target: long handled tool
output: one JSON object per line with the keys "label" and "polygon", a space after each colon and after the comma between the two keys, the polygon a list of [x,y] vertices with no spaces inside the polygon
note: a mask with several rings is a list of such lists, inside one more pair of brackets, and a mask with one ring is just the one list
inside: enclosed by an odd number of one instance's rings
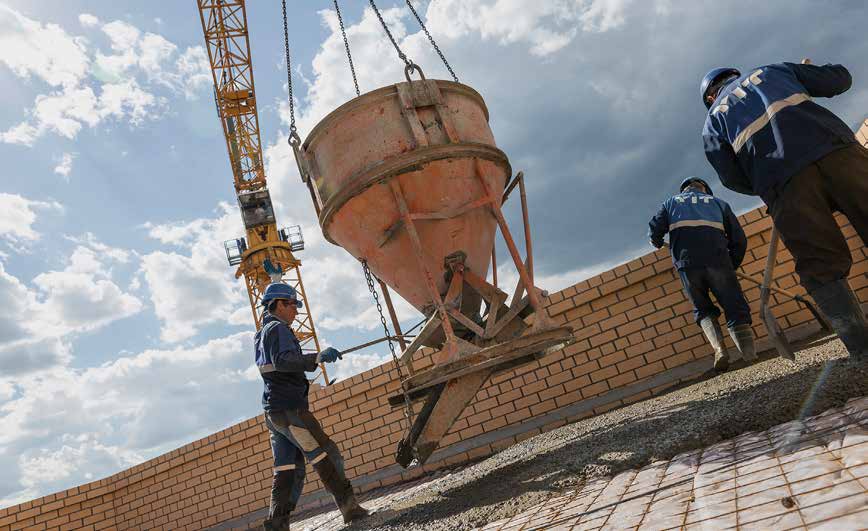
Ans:
{"label": "long handled tool", "polygon": [[760,314],[771,340],[780,357],[793,361],[795,360],[795,355],[791,346],[776,320],[769,306],[769,302],[771,291],[771,283],[773,279],[773,272],[775,267],[777,250],[779,238],[777,229],[773,227],[772,229],[763,280],[761,285],[760,300]]}
{"label": "long handled tool", "polygon": [[[415,336],[405,334],[402,335],[382,337],[359,345],[340,351],[340,356],[343,357],[343,355],[364,349],[371,346],[387,341],[398,341],[403,338],[411,338]],[[331,385],[337,381],[336,378],[330,381],[327,381],[327,385]]]}

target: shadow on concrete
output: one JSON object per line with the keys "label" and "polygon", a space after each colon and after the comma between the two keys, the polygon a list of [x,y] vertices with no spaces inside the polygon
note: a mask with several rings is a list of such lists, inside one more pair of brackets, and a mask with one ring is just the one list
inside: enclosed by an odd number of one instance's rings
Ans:
{"label": "shadow on concrete", "polygon": [[[415,505],[382,511],[370,519],[353,525],[347,529],[372,529],[380,527],[427,527],[435,521],[449,520],[450,529],[467,529],[513,515],[553,494],[591,479],[608,476],[753,431],[763,431],[778,424],[843,405],[849,398],[868,395],[868,371],[865,366],[856,367],[845,359],[825,360],[799,360],[799,370],[778,376],[763,363],[730,371],[716,380],[710,373],[697,380],[667,391],[662,395],[566,426],[520,443],[439,481],[436,486],[437,494]],[[834,337],[815,338],[793,345],[800,351],[828,344]],[[776,357],[772,351],[761,354],[761,362]]]}

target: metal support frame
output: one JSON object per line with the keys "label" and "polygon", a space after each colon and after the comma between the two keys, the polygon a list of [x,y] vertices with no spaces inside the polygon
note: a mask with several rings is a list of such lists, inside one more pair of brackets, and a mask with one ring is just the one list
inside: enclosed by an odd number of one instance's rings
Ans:
{"label": "metal support frame", "polygon": [[[410,377],[402,383],[402,388],[413,400],[425,398],[427,402],[399,446],[397,461],[404,466],[425,461],[436,448],[442,438],[493,372],[531,361],[543,353],[574,341],[571,328],[554,326],[542,305],[543,291],[533,286],[533,256],[526,194],[522,172],[510,184],[519,187],[521,198],[522,217],[527,257],[522,259],[500,207],[509,190],[502,196],[493,190],[486,178],[482,160],[474,159],[474,170],[485,196],[456,209],[433,213],[410,213],[397,175],[388,181],[398,207],[400,218],[385,232],[384,243],[400,230],[406,231],[412,245],[416,262],[422,270],[434,311],[423,328],[410,344],[403,346],[400,362],[410,370]],[[496,286],[496,269],[493,274],[494,285],[465,266],[463,252],[446,257],[448,285],[445,294],[441,294],[429,269],[416,226],[417,222],[455,217],[477,208],[487,208],[494,218],[520,277],[512,301],[506,306],[509,296]],[[414,372],[412,364],[413,356],[437,330],[442,330],[445,338],[442,348],[434,354],[435,366],[421,372]],[[489,310],[480,324],[461,312],[461,299],[467,289],[477,292]],[[400,405],[405,399],[403,394],[389,399],[393,405]],[[535,316],[530,329],[523,319],[531,314]],[[397,320],[392,306],[387,304],[395,326]],[[463,331],[466,340],[456,335],[456,327]],[[496,254],[492,248],[492,266],[496,268]]]}

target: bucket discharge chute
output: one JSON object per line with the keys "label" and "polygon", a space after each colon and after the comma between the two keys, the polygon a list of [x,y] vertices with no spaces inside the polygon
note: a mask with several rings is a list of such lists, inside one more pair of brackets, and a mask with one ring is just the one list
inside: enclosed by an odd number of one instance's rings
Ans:
{"label": "bucket discharge chute", "polygon": [[[390,399],[396,406],[416,399],[425,401],[399,447],[397,459],[403,466],[426,461],[458,417],[493,372],[531,361],[542,353],[573,341],[571,328],[552,325],[543,306],[544,293],[533,285],[533,265],[522,174],[510,183],[511,169],[507,156],[495,145],[484,100],[474,89],[460,83],[440,80],[409,81],[381,88],[352,99],[324,118],[301,145],[294,144],[300,172],[310,190],[325,237],[368,265],[372,273],[427,317],[425,325],[400,356],[410,375],[402,381],[403,394]],[[499,228],[520,279],[510,296],[486,279],[494,257],[494,241]],[[501,211],[501,203],[516,184],[520,185],[527,256],[522,259]],[[434,349],[434,367],[415,373],[411,357],[422,346]]]}

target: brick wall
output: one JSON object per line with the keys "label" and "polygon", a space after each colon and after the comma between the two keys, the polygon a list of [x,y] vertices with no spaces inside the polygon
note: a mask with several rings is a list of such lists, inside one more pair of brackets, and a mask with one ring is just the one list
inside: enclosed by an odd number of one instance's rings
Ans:
{"label": "brick wall", "polygon": [[[311,402],[314,412],[343,451],[348,474],[358,489],[367,490],[415,477],[433,469],[479,458],[539,433],[650,396],[674,384],[693,378],[709,367],[711,351],[691,317],[691,307],[685,298],[665,250],[642,256],[549,296],[548,311],[555,321],[575,325],[577,343],[540,360],[493,377],[470,404],[425,467],[406,472],[394,464],[393,453],[404,428],[402,411],[390,408],[386,399],[399,390],[396,371],[386,364],[312,394]],[[261,417],[256,417],[112,476],[0,511],[0,529],[160,529],[242,528],[262,518],[268,503],[271,474],[271,451]],[[752,275],[762,275],[771,223],[758,208],[740,217],[750,242],[743,270]],[[795,302],[773,296],[774,312],[788,333],[805,335],[818,329],[810,313]],[[850,281],[862,301],[868,301],[868,261],[865,246],[842,218],[843,227],[855,259]],[[800,293],[790,253],[781,248],[776,273],[777,285]],[[327,502],[315,473],[309,472],[303,504]],[[761,340],[767,335],[757,315],[759,288],[742,282],[754,313],[756,335]],[[423,367],[431,362],[419,353],[417,363]]]}
{"label": "brick wall", "polygon": [[865,119],[862,125],[855,135],[857,139],[863,146],[868,147],[868,119]]}

